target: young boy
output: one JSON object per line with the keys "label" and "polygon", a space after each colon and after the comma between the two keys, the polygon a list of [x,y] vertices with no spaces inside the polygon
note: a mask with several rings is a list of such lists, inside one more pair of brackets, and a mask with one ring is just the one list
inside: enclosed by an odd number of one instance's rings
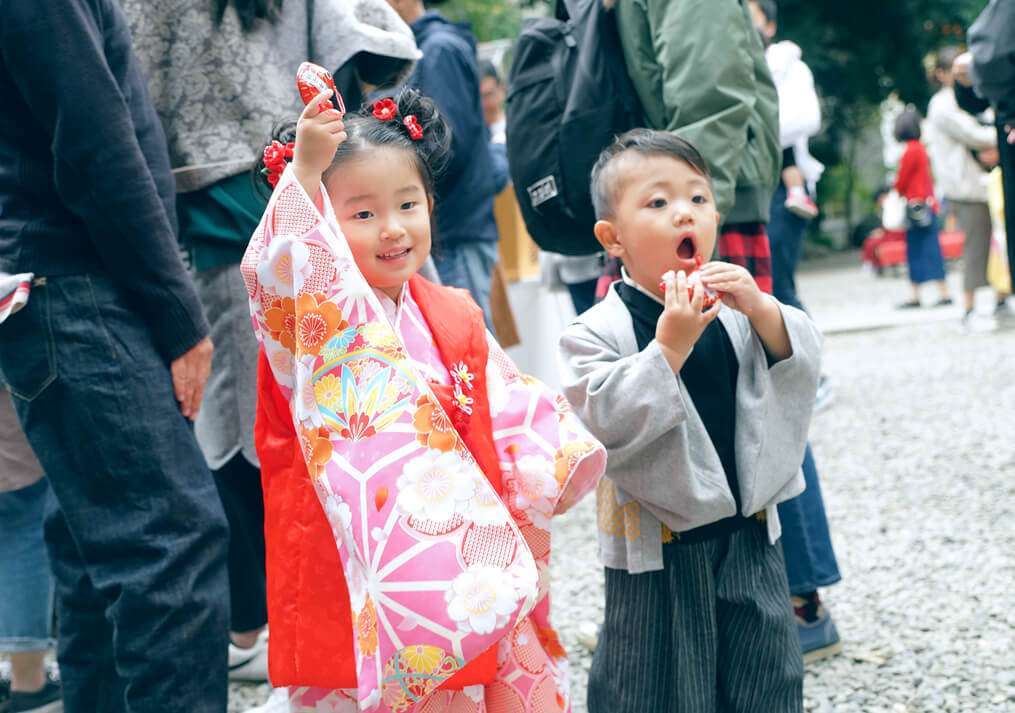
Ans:
{"label": "young boy", "polygon": [[[819,373],[820,335],[807,316],[761,292],[745,268],[718,262],[705,263],[694,281],[687,276],[713,254],[718,224],[708,169],[698,150],[672,133],[638,129],[625,134],[603,152],[592,173],[592,193],[599,219],[594,230],[605,251],[623,261],[623,276],[601,303],[571,324],[561,338],[564,391],[578,415],[609,451],[608,471],[598,490],[600,550],[606,569],[606,613],[589,678],[589,713],[693,712],[796,713],[802,710],[803,669],[781,550],[776,504],[800,493],[804,484],[799,472]],[[704,287],[721,294],[721,301],[703,311]]]}

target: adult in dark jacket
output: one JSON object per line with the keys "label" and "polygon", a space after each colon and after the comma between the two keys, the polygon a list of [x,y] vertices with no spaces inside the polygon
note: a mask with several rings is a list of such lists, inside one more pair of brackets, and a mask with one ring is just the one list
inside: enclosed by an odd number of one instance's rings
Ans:
{"label": "adult in dark jacket", "polygon": [[55,576],[60,628],[58,646],[67,712],[221,713],[225,711],[228,608],[225,556],[228,529],[214,485],[188,423],[197,413],[212,356],[207,323],[180,256],[174,229],[173,191],[165,139],[131,48],[129,31],[117,3],[110,0],[62,0],[58,2],[0,1],[0,93],[6,103],[0,117],[0,273],[35,275],[28,304],[0,325],[0,369],[11,390],[21,424],[48,477],[59,508],[47,518],[46,537]]}
{"label": "adult in dark jacket", "polygon": [[[1011,0],[992,0],[969,29],[968,38],[970,53],[957,59],[955,67],[956,87],[956,98],[961,108],[974,114],[984,111],[988,105],[994,109],[998,133],[999,158],[1003,176],[1006,230],[1009,236],[1015,235],[1015,3]],[[1015,275],[1015,240],[1008,238],[1008,257],[1011,274]]]}
{"label": "adult in dark jacket", "polygon": [[490,138],[481,105],[475,38],[466,24],[452,23],[435,11],[426,12],[423,0],[387,0],[412,29],[418,46],[424,54],[407,83],[433,99],[452,129],[452,144],[449,162],[437,181],[437,240],[434,255],[442,283],[467,289],[483,310],[489,327],[491,323],[489,296],[492,271],[497,259],[498,234],[493,211],[496,184],[495,171],[489,147]]}

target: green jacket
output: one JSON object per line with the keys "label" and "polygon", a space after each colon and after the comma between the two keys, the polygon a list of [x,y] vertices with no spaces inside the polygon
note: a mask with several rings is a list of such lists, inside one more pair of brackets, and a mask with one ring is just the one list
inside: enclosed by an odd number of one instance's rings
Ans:
{"label": "green jacket", "polygon": [[740,0],[616,0],[617,21],[626,64],[651,128],[674,131],[700,149],[712,172],[717,206],[724,223],[768,222],[770,200],[779,179],[782,155],[779,141],[778,96],[766,63],[760,35],[755,31],[746,7]]}

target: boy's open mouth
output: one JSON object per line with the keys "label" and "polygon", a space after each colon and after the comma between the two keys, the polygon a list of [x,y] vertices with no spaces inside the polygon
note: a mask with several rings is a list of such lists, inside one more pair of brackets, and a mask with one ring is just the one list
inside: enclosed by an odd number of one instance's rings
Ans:
{"label": "boy's open mouth", "polygon": [[392,261],[406,256],[412,249],[407,247],[405,248],[393,249],[377,255],[378,259],[385,261]]}
{"label": "boy's open mouth", "polygon": [[692,260],[696,254],[696,248],[693,237],[689,235],[682,239],[677,248],[677,256],[683,260]]}

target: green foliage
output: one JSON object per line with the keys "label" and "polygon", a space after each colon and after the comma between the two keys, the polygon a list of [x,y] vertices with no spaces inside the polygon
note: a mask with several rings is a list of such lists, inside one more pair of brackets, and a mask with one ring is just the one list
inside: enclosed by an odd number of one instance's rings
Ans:
{"label": "green foliage", "polygon": [[469,22],[479,41],[482,42],[506,38],[516,38],[520,31],[522,15],[520,5],[516,0],[448,0],[439,5],[439,10],[450,19]]}
{"label": "green foliage", "polygon": [[[815,75],[816,84],[826,100],[826,123],[836,131],[855,132],[869,119],[871,110],[892,92],[924,109],[931,93],[923,60],[928,53],[948,44],[961,44],[964,40],[964,31],[986,4],[986,0],[824,0],[780,0],[779,5],[779,35],[797,42]],[[832,144],[842,143],[832,136]]]}

